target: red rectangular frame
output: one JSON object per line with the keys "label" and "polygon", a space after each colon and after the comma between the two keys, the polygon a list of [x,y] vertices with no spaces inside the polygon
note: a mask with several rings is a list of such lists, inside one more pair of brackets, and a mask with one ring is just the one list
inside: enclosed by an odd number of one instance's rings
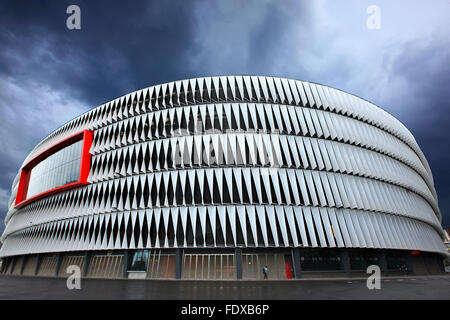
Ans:
{"label": "red rectangular frame", "polygon": [[[90,171],[91,159],[90,149],[92,144],[93,136],[93,132],[89,130],[83,130],[61,141],[45,150],[31,160],[22,168],[19,183],[15,204],[15,208],[18,209],[37,200],[62,191],[88,184],[87,179]],[[31,171],[36,165],[55,153],[72,144],[82,140],[83,140],[82,153],[81,157],[80,172],[78,181],[67,184],[45,191],[30,198],[26,198]]]}

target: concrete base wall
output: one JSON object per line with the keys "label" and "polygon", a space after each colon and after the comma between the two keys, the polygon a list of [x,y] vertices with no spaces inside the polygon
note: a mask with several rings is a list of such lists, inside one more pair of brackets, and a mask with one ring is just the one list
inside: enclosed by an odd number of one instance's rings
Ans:
{"label": "concrete base wall", "polygon": [[[77,252],[56,254],[19,256],[3,258],[1,273],[6,274],[68,277],[68,266],[74,266],[80,268],[82,276],[97,278],[127,278],[180,279],[186,278],[186,273],[194,274],[194,279],[218,280],[229,278],[223,276],[224,271],[233,268],[232,279],[250,279],[254,280],[263,279],[262,268],[268,264],[270,279],[349,277],[366,276],[366,269],[369,264],[378,264],[386,276],[406,275],[433,275],[445,273],[442,255],[424,252],[412,256],[409,251],[379,250],[334,249],[320,250],[305,248],[294,249],[288,248],[279,250],[272,248],[246,248],[237,251],[231,248],[218,249],[207,248],[179,249],[180,259],[175,259],[175,249],[147,250],[140,265],[136,263],[137,254],[143,250],[91,252]],[[236,270],[236,264],[235,260],[240,257],[241,263],[240,270]],[[211,279],[217,274],[221,274],[221,277]],[[294,250],[298,250],[297,257],[294,256]],[[133,270],[133,263],[139,267]],[[401,264],[404,260],[406,267]],[[124,259],[127,254],[129,259]],[[345,260],[346,256],[351,258]],[[386,265],[386,255],[388,261]]]}

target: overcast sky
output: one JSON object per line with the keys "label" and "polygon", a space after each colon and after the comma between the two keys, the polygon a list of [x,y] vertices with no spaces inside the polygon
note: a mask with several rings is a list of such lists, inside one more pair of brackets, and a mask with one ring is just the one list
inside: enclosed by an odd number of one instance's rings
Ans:
{"label": "overcast sky", "polygon": [[[450,134],[450,84],[450,1],[365,1],[361,0],[321,1],[278,0],[170,1],[75,1],[9,1],[1,0],[0,6],[0,212],[2,221],[6,211],[12,182],[24,159],[37,143],[59,126],[87,110],[129,92],[155,84],[199,76],[239,74],[271,75],[311,81],[335,87],[362,97],[380,106],[398,118],[413,134],[429,161],[434,177],[445,228],[450,226]],[[81,30],[69,30],[66,26],[66,9],[73,3],[81,8]],[[378,5],[380,12],[380,29],[369,29],[366,24],[370,16],[366,9],[371,5]]]}

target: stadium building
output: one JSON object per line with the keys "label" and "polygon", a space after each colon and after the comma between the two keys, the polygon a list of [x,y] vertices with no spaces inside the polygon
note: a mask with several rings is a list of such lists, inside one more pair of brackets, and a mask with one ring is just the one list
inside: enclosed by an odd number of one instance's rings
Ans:
{"label": "stadium building", "polygon": [[175,279],[263,279],[263,266],[268,266],[269,280],[338,275],[361,275],[369,265],[379,265],[384,274],[428,274],[444,272],[443,260],[447,255],[437,198],[429,165],[411,133],[394,117],[373,104],[353,95],[319,84],[282,78],[249,76],[222,76],[190,79],[153,86],[126,95],[103,104],[70,121],[42,140],[26,158],[13,183],[0,254],[2,261],[1,272],[7,274],[67,276],[67,266],[78,265],[84,277]]}

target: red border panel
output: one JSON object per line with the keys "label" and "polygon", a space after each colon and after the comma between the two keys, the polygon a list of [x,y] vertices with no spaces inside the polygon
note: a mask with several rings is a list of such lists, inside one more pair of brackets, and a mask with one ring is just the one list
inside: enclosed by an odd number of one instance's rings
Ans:
{"label": "red border panel", "polygon": [[[30,203],[53,194],[80,186],[88,184],[87,179],[89,174],[91,163],[91,155],[89,151],[91,147],[93,138],[93,131],[85,130],[72,135],[45,150],[27,163],[22,169],[15,204],[15,208],[18,209]],[[83,140],[82,154],[81,159],[79,180],[41,193],[30,198],[26,198],[29,180],[31,171],[36,165],[44,160],[51,155],[72,144],[81,140]]]}

